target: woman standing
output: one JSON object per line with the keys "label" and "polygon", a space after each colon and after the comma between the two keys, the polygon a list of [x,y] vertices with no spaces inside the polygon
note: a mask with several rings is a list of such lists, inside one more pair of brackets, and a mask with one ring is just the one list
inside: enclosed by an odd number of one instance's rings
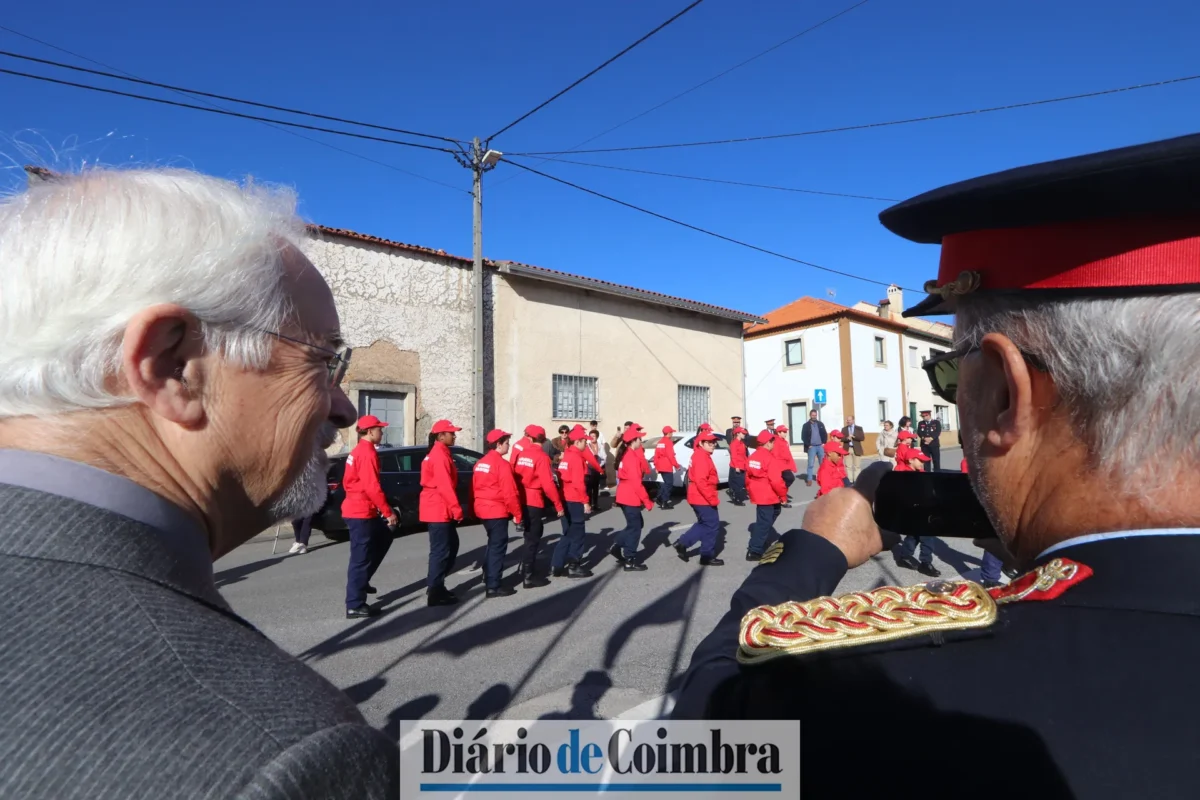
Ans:
{"label": "woman standing", "polygon": [[458,554],[459,542],[456,524],[463,521],[463,512],[457,496],[458,473],[449,447],[454,445],[459,428],[447,420],[438,420],[430,432],[430,449],[421,464],[419,519],[428,526],[430,541],[427,583],[427,605],[432,606],[451,605],[458,602],[457,596],[445,588],[445,580]]}
{"label": "woman standing", "polygon": [[898,433],[906,431],[912,433],[915,437],[915,430],[913,429],[911,416],[902,416],[897,425]]}
{"label": "woman standing", "polygon": [[627,526],[617,534],[615,543],[609,551],[622,565],[624,571],[645,571],[648,566],[637,561],[636,556],[643,528],[642,509],[651,510],[653,505],[643,482],[649,468],[643,453],[645,432],[630,428],[626,432],[615,456],[618,473],[616,503],[621,507]]}
{"label": "woman standing", "polygon": [[487,598],[503,597],[515,594],[515,588],[501,586],[504,559],[508,538],[508,522],[511,517],[519,526],[523,519],[522,508],[512,468],[504,457],[509,452],[511,434],[497,428],[487,434],[485,447],[486,453],[476,464],[473,473],[474,512],[488,533],[484,568],[484,574]]}
{"label": "woman standing", "polygon": [[557,545],[552,557],[552,577],[586,578],[593,573],[580,565],[586,536],[585,517],[591,511],[586,486],[587,463],[584,455],[589,437],[582,427],[578,425],[567,434],[570,444],[563,453],[558,469],[566,512],[562,518],[563,536]]}
{"label": "woman standing", "polygon": [[883,424],[882,429],[877,438],[876,445],[880,460],[887,462],[895,467],[896,461],[897,433],[894,428],[893,423],[889,420],[885,420]]}
{"label": "woman standing", "polygon": [[700,542],[700,566],[721,566],[724,562],[715,556],[720,521],[717,509],[719,501],[717,490],[718,476],[712,457],[718,438],[709,431],[696,436],[694,451],[688,473],[687,499],[696,514],[697,522],[682,536],[676,541],[674,547],[680,559],[685,561],[689,559],[688,548],[696,542]]}
{"label": "woman standing", "polygon": [[606,461],[606,456],[599,438],[599,429],[593,429],[587,432],[589,437],[587,445],[588,452],[592,455],[598,467],[589,462],[587,477],[587,491],[590,504],[594,510],[598,512],[600,493],[605,474],[604,468]]}

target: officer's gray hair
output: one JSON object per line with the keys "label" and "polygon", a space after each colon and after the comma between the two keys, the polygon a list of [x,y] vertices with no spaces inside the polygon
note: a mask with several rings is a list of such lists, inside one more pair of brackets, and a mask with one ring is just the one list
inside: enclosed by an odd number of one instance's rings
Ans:
{"label": "officer's gray hair", "polygon": [[122,405],[130,401],[113,392],[113,376],[119,371],[123,331],[133,314],[154,304],[171,303],[185,307],[199,319],[209,348],[248,368],[264,368],[271,355],[271,340],[263,331],[277,331],[291,310],[281,283],[284,249],[303,237],[293,192],[252,185],[245,186],[183,170],[126,170],[94,169],[75,175],[59,175],[0,201],[0,417],[49,414]]}
{"label": "officer's gray hair", "polygon": [[1156,479],[1144,469],[1148,462],[1157,464],[1157,480],[1168,480],[1178,469],[1195,469],[1200,461],[1200,382],[1197,378],[1200,338],[1200,294],[1187,293],[1162,296],[1075,299],[1064,301],[983,295],[960,298],[955,333],[956,345],[977,345],[988,332],[1004,333],[1020,350],[1040,358],[1048,368],[1077,438],[1086,446],[1092,468],[1128,479],[1130,491],[1143,491],[1140,478]]}

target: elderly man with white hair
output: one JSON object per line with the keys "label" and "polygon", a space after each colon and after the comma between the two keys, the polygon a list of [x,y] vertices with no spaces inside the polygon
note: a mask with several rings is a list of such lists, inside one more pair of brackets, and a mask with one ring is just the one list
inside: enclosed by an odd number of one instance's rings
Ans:
{"label": "elderly man with white hair", "polygon": [[212,562],[270,525],[317,511],[326,497],[326,449],[355,413],[339,385],[348,361],[330,288],[298,248],[303,235],[292,195],[175,170],[97,171],[59,175],[0,201],[0,595],[5,609],[0,632],[0,797],[94,798],[380,798],[397,796],[398,758],[394,743],[368,726],[346,695],[275,646],[232,611],[214,586]]}
{"label": "elderly man with white hair", "polygon": [[[801,530],[787,531],[734,596],[731,611],[695,652],[676,705],[678,717],[800,719],[803,725],[801,782],[804,797],[922,796],[937,782],[973,797],[1196,797],[1200,792],[1197,665],[1200,661],[1200,376],[1200,136],[1190,136],[1001,172],[928,192],[882,212],[884,226],[913,241],[941,245],[939,276],[925,285],[930,296],[908,314],[957,314],[954,350],[925,364],[936,394],[959,407],[970,480],[1004,547],[1026,571],[1007,586],[988,589],[960,578],[830,597],[847,571],[883,551],[885,537],[873,520],[872,500],[884,463],[866,469],[853,491],[831,493],[808,506]],[[938,754],[933,771],[919,768],[921,754]]]}

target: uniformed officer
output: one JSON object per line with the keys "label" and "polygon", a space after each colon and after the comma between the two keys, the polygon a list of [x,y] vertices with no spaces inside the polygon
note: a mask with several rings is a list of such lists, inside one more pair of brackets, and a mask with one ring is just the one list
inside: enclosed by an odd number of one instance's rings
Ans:
{"label": "uniformed officer", "polygon": [[730,457],[728,488],[727,492],[734,506],[744,506],[748,497],[746,490],[746,472],[748,464],[748,452],[745,439],[748,432],[743,428],[739,426],[731,429],[731,437],[728,441]]}
{"label": "uniformed officer", "polygon": [[[675,714],[680,717],[801,719],[804,727],[802,797],[926,797],[944,785],[973,797],[1195,797],[1200,791],[1196,666],[1200,661],[1200,610],[1194,577],[1200,573],[1200,454],[1200,374],[1196,370],[1200,275],[1200,136],[1190,136],[1003,172],[930,192],[882,212],[884,225],[911,240],[942,245],[938,278],[925,285],[930,296],[905,315],[956,314],[954,349],[925,363],[937,396],[958,405],[970,478],[1005,548],[1027,571],[1008,585],[989,590],[966,580],[943,580],[906,588],[886,587],[830,600],[844,575],[885,548],[871,506],[883,463],[865,469],[852,491],[833,491],[807,507],[802,530],[787,531],[733,596],[730,612],[698,647],[680,686]],[[938,752],[937,773],[912,768],[915,753]]]}
{"label": "uniformed officer", "polygon": [[730,419],[732,423],[730,428],[726,430],[725,434],[726,442],[728,443],[732,443],[736,430],[741,427],[742,419],[740,416],[734,416]]}
{"label": "uniformed officer", "polygon": [[942,429],[940,420],[931,418],[931,411],[923,409],[920,413],[921,419],[917,427],[917,435],[920,441],[920,449],[932,462],[933,471],[940,472],[940,436]]}

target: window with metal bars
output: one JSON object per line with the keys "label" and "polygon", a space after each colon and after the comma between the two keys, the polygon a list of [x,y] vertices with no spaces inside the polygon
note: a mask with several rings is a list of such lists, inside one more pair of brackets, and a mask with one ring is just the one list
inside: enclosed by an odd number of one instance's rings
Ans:
{"label": "window with metal bars", "polygon": [[679,427],[682,432],[694,432],[701,424],[709,419],[709,403],[710,391],[709,387],[684,385],[679,385],[678,390],[678,401]]}
{"label": "window with metal bars", "polygon": [[598,415],[598,378],[582,376],[556,374],[552,375],[552,418],[558,420],[585,420],[595,419]]}

